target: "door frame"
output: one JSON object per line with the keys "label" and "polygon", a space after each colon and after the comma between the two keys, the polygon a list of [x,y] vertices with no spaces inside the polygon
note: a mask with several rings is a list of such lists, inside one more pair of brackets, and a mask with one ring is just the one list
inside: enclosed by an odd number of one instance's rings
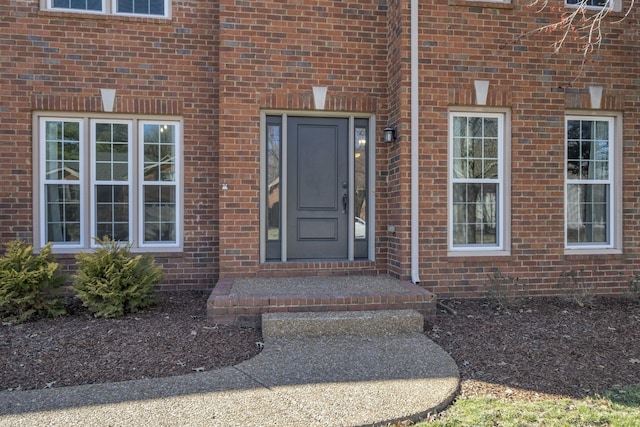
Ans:
{"label": "door frame", "polygon": [[[280,165],[287,165],[287,120],[289,116],[295,117],[348,118],[348,152],[349,196],[348,218],[354,218],[354,179],[355,167],[354,162],[355,148],[355,120],[360,119],[368,119],[368,167],[367,180],[368,184],[367,215],[367,259],[371,261],[375,260],[375,162],[376,141],[375,132],[376,124],[375,115],[362,113],[345,113],[318,111],[308,112],[284,110],[261,110],[260,115],[260,244],[260,263],[267,263],[267,214],[266,203],[267,193],[266,170],[267,164],[266,147],[267,141],[266,128],[267,116],[278,116],[282,117],[281,152]],[[288,262],[287,249],[287,182],[288,178],[286,167],[281,166],[280,199],[281,218],[280,231],[281,256],[279,262]],[[348,221],[348,255],[346,261],[355,261],[355,233],[353,221]]]}

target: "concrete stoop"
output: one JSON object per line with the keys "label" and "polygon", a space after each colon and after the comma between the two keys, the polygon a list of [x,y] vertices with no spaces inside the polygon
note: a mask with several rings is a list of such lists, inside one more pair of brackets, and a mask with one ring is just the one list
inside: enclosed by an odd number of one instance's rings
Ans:
{"label": "concrete stoop", "polygon": [[417,310],[381,310],[379,311],[312,312],[274,313],[266,313],[262,315],[262,334],[265,339],[274,338],[295,338],[345,335],[381,335],[423,332],[424,318]]}

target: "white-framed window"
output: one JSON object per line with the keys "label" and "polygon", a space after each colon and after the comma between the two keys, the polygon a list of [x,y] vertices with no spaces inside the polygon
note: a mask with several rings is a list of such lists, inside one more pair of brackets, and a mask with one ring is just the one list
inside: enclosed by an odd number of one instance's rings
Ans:
{"label": "white-framed window", "polygon": [[506,195],[508,183],[505,157],[507,140],[506,129],[506,113],[499,112],[467,111],[452,111],[449,115],[449,238],[449,251],[476,254],[483,254],[487,252],[505,252],[509,250],[507,236],[509,228],[507,211],[508,203]]}
{"label": "white-framed window", "polygon": [[134,119],[103,117],[44,116],[36,115],[37,133],[34,154],[38,166],[35,196],[36,216],[36,240],[42,246],[52,241],[55,249],[75,251],[95,246],[95,238],[109,237],[113,240],[132,243],[133,248],[176,250],[182,246],[182,165],[181,121],[177,119],[138,118]]}
{"label": "white-framed window", "polygon": [[43,8],[50,10],[57,10],[75,12],[140,16],[159,17],[170,18],[170,0],[43,0]]}
{"label": "white-framed window", "polygon": [[622,1],[620,0],[565,0],[565,5],[569,7],[578,8],[590,9],[594,10],[609,9],[617,12],[621,11],[621,7]]}
{"label": "white-framed window", "polygon": [[619,219],[616,213],[620,191],[617,184],[616,170],[620,170],[620,165],[616,168],[620,156],[615,141],[615,132],[616,126],[615,117],[566,115],[566,143],[565,216],[565,237],[567,249],[614,249],[618,244]]}

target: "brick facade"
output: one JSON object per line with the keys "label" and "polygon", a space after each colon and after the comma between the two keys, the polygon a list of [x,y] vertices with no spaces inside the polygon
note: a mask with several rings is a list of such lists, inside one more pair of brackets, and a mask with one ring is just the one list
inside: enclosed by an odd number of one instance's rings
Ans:
{"label": "brick facade", "polygon": [[[39,1],[12,0],[0,6],[2,35],[0,39],[0,134],[3,138],[0,168],[0,241],[34,239],[33,112],[102,112],[100,88],[117,89],[114,115],[177,116],[183,120],[184,161],[183,250],[153,254],[166,271],[165,289],[211,288],[219,278],[298,275],[389,274],[407,279],[411,270],[411,136],[410,0],[301,1],[173,0],[171,19],[97,15],[41,10]],[[558,55],[551,46],[559,33],[536,32],[513,43],[518,36],[559,18],[554,8],[538,13],[515,0],[512,4],[457,0],[432,0],[419,3],[419,265],[421,285],[443,298],[482,296],[489,275],[498,268],[504,275],[518,277],[529,295],[551,295],[562,291],[563,274],[572,271],[600,293],[623,294],[633,274],[640,273],[640,231],[637,201],[640,171],[638,140],[640,133],[640,39],[637,10],[618,25],[608,18],[602,48],[590,56],[581,75],[576,76],[583,59],[572,39]],[[294,114],[316,113],[312,87],[327,86],[326,113],[367,113],[376,119],[376,161],[375,260],[260,262],[260,111],[285,111]],[[448,110],[453,107],[476,107],[474,80],[490,82],[486,107],[510,111],[510,254],[505,256],[454,256],[448,252]],[[588,87],[594,85],[604,88],[601,110],[623,113],[623,241],[620,253],[567,254],[564,243],[565,112],[591,110]],[[382,130],[388,123],[398,125],[399,139],[394,145],[381,143]],[[58,257],[72,268],[73,254]]]}

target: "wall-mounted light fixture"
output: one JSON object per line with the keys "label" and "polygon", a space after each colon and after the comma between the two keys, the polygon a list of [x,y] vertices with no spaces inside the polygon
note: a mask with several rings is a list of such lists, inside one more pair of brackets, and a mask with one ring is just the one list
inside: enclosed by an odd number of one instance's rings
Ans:
{"label": "wall-mounted light fixture", "polygon": [[391,143],[396,141],[398,137],[397,126],[388,126],[384,128],[383,133],[383,139],[385,143]]}

